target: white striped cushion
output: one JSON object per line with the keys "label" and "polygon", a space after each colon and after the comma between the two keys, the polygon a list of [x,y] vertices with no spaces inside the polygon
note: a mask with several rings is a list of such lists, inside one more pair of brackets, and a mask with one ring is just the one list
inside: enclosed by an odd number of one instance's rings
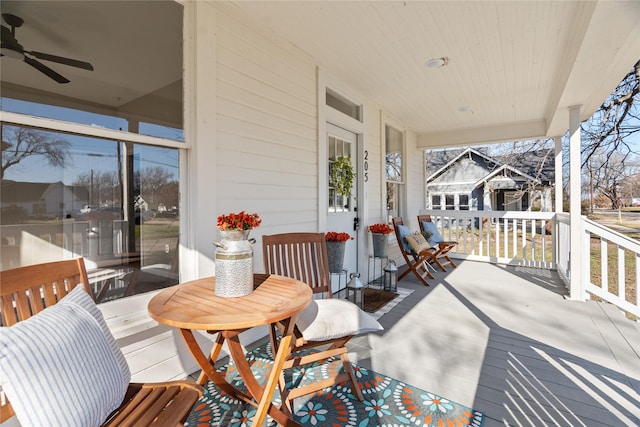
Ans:
{"label": "white striped cushion", "polygon": [[80,284],[67,297],[36,315],[9,327],[0,328],[0,382],[22,426],[96,426],[101,424],[111,412],[119,406],[122,401],[130,379],[130,373],[123,356],[108,329],[100,312]]}

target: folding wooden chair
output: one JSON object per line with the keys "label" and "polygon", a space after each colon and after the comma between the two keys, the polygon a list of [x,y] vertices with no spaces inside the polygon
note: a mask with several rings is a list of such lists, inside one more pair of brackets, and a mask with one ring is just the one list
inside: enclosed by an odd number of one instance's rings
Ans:
{"label": "folding wooden chair", "polygon": [[[100,422],[109,426],[132,425],[176,426],[184,423],[195,403],[203,393],[203,387],[188,381],[174,381],[162,383],[131,383],[126,387],[126,378],[131,378],[126,363],[112,336],[107,337],[105,333],[106,325],[98,308],[77,286],[81,286],[90,297],[91,293],[83,258],[68,260],[41,264],[0,271],[0,307],[3,326],[22,327],[21,322],[31,318],[30,325],[38,325],[37,321],[53,318],[42,312],[49,307],[53,309],[65,296],[70,303],[58,304],[56,311],[66,305],[79,314],[72,317],[89,319],[87,325],[92,327],[76,338],[66,333],[75,353],[82,354],[80,346],[93,336],[95,342],[111,345],[109,354],[113,356],[114,365],[121,366],[115,375],[108,372],[109,377],[125,378],[122,390],[126,389],[119,407]],[[33,397],[34,412],[40,411],[38,399],[60,402],[57,410],[65,412],[66,401],[70,399],[67,395],[50,396],[59,393],[50,393],[45,390],[50,384],[28,372],[22,373],[23,364],[6,361],[12,372],[6,372],[7,376],[17,377],[17,381],[36,385],[27,392]],[[30,413],[25,412],[25,399],[21,399],[19,412],[16,401],[13,406],[6,398],[0,409],[0,423],[15,415],[30,417]],[[53,388],[63,390],[72,382],[66,377],[56,378],[54,374]],[[64,364],[66,360],[72,360],[73,355],[69,352],[56,354],[55,363]],[[96,394],[88,393],[90,400],[105,398]],[[5,328],[3,332],[8,339],[13,328]],[[114,407],[118,405],[119,396],[116,392]],[[97,361],[101,366],[106,357]],[[43,414],[53,418],[55,414]],[[12,384],[11,389],[21,385]],[[65,424],[59,419],[56,424]],[[78,368],[74,364],[72,372]],[[14,347],[13,352],[20,352]],[[46,342],[46,336],[41,341]]]}
{"label": "folding wooden chair", "polygon": [[435,255],[437,251],[433,248],[428,248],[416,253],[412,250],[405,238],[410,233],[407,227],[405,226],[401,217],[394,217],[392,221],[399,248],[406,262],[408,269],[401,273],[397,279],[400,280],[407,276],[409,273],[413,273],[420,282],[426,286],[430,286],[425,278],[435,279],[429,270],[429,263],[435,262]]}
{"label": "folding wooden chair", "polygon": [[[266,273],[291,277],[306,283],[311,287],[315,296],[323,294],[325,299],[314,299],[311,305],[300,314],[295,328],[291,354],[285,363],[284,369],[315,363],[324,363],[329,357],[340,356],[344,370],[343,373],[305,385],[286,390],[283,377],[279,380],[283,402],[290,411],[293,399],[340,383],[349,382],[353,394],[362,402],[363,398],[347,354],[346,343],[355,335],[360,333],[381,330],[382,326],[374,319],[360,309],[357,305],[345,300],[332,298],[330,278],[325,237],[324,233],[307,233],[303,232],[262,236],[264,268]],[[272,326],[270,332],[271,343],[275,352],[278,347],[278,329],[286,325],[279,325],[278,328]],[[306,349],[316,349],[322,347],[318,352],[300,352]],[[330,331],[319,331],[317,327],[330,329]]]}
{"label": "folding wooden chair", "polygon": [[432,236],[429,240],[430,243],[439,247],[434,257],[434,262],[442,271],[446,271],[444,267],[446,265],[450,265],[454,268],[458,267],[451,259],[448,254],[457,244],[457,241],[444,241],[432,220],[430,215],[418,215],[417,217],[421,233],[428,232],[432,234]]}

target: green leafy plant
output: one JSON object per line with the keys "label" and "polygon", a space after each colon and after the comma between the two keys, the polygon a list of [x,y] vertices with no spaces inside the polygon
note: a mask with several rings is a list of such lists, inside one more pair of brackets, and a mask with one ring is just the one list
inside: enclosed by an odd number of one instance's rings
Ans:
{"label": "green leafy plant", "polygon": [[349,157],[343,156],[339,156],[333,164],[331,168],[331,182],[337,194],[344,197],[348,197],[351,195],[351,191],[356,174],[352,165]]}

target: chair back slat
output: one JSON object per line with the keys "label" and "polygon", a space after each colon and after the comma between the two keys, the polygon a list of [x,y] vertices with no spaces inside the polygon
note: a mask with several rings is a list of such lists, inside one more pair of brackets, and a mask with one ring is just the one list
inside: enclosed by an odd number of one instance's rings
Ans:
{"label": "chair back slat", "polygon": [[297,279],[306,283],[311,287],[314,293],[325,293],[327,297],[331,296],[330,278],[324,233],[315,233],[304,232],[300,233],[287,233],[262,236],[264,269],[266,273],[280,275]]}
{"label": "chair back slat", "polygon": [[9,326],[26,319],[42,311],[46,308],[54,304],[65,296],[78,284],[83,283],[85,291],[92,295],[83,259],[78,258],[70,260],[59,261],[17,268],[0,272],[0,294],[3,326]]}
{"label": "chair back slat", "polygon": [[400,238],[400,234],[398,231],[398,226],[403,225],[404,225],[403,220],[401,217],[393,217],[392,220],[392,224],[393,224],[396,237],[398,245],[399,248],[405,258],[408,255],[401,237]]}

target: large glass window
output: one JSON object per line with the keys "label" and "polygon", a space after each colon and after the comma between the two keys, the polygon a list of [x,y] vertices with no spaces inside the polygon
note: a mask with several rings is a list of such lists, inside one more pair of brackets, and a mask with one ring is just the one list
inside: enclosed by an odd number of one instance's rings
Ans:
{"label": "large glass window", "polygon": [[403,177],[403,162],[404,140],[403,132],[389,125],[385,125],[385,144],[386,150],[385,159],[386,163],[385,167],[386,175],[387,199],[387,212],[390,223],[392,217],[403,217],[405,205],[404,201],[405,191]]}
{"label": "large glass window", "polygon": [[[173,1],[137,2],[22,2],[4,1],[3,12],[21,17],[25,24],[15,29],[15,36],[26,51],[42,52],[71,60],[52,60],[27,53],[16,59],[4,56],[1,62],[2,112],[18,113],[1,124],[2,152],[0,205],[1,269],[80,256],[84,256],[96,302],[101,302],[162,288],[178,282],[179,213],[178,208],[179,150],[174,143],[183,142],[182,119],[182,5]],[[78,66],[79,60],[92,66]],[[140,135],[152,137],[141,140]]]}

